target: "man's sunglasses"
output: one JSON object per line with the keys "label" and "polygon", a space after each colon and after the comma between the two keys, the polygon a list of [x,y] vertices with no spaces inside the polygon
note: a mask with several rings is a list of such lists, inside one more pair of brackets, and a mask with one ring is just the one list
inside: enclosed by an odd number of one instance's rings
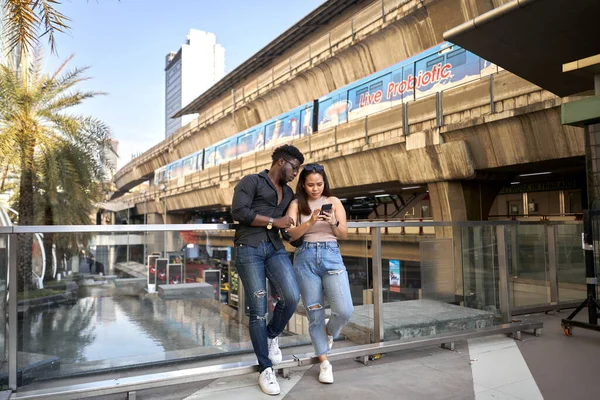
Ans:
{"label": "man's sunglasses", "polygon": [[324,166],[315,163],[311,163],[304,166],[304,170],[315,172],[323,172],[324,170]]}

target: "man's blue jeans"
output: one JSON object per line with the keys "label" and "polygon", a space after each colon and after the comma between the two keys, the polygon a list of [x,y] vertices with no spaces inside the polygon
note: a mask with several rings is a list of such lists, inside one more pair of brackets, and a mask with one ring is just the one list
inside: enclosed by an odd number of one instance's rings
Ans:
{"label": "man's blue jeans", "polygon": [[[256,354],[261,372],[267,368],[272,367],[272,363],[268,357],[268,349],[267,338],[274,338],[280,335],[296,309],[300,295],[295,273],[289,257],[285,249],[277,250],[270,242],[261,242],[256,248],[245,245],[235,245],[235,264],[244,287],[246,298],[246,303],[249,307],[249,330],[255,354]],[[267,309],[267,298],[266,277],[275,289],[278,296],[278,300],[271,320],[266,325]]]}

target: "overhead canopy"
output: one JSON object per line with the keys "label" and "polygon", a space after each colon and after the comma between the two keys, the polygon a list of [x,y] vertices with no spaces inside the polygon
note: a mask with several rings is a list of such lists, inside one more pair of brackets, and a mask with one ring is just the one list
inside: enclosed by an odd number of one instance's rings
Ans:
{"label": "overhead canopy", "polygon": [[563,64],[600,54],[600,0],[515,0],[458,26],[444,33],[444,39],[456,44],[553,93],[562,97],[589,90],[594,88],[593,78],[589,75],[567,74],[563,73]]}

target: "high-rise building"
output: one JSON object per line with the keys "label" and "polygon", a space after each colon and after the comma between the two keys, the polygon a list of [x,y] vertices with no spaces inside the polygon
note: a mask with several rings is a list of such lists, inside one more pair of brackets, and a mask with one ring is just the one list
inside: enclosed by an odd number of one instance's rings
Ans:
{"label": "high-rise building", "polygon": [[195,118],[194,114],[174,119],[170,117],[196,98],[224,76],[225,72],[225,49],[220,45],[216,43],[216,37],[213,33],[192,29],[187,33],[187,41],[178,52],[171,52],[166,56],[165,79],[165,137],[168,137]]}

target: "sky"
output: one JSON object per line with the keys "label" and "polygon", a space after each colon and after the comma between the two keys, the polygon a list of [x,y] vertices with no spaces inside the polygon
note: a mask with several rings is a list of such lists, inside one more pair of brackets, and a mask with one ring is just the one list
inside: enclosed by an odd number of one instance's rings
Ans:
{"label": "sky", "polygon": [[[218,42],[225,48],[226,73],[231,71],[323,2],[322,0],[195,0],[91,0],[65,0],[56,8],[70,18],[70,30],[65,34],[57,34],[56,40],[58,55],[47,53],[45,67],[52,73],[69,55],[76,55],[69,65],[70,68],[88,66],[87,76],[92,78],[80,85],[80,89],[107,93],[87,101],[75,111],[99,118],[111,128],[113,136],[119,141],[119,169],[131,160],[131,154],[145,151],[164,139],[164,78],[165,56],[172,51],[177,51],[185,41],[187,32],[192,28],[215,33]],[[41,43],[48,43],[44,36]]]}

